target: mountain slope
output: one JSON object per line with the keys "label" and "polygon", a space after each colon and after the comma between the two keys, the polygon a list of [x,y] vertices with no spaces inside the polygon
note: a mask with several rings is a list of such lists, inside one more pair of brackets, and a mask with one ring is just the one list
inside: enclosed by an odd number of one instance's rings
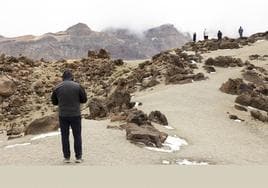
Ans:
{"label": "mountain slope", "polygon": [[47,33],[41,36],[34,36],[30,35],[12,38],[0,37],[0,53],[4,53],[9,55],[16,56],[22,54],[31,58],[36,59],[43,58],[47,60],[70,59],[74,59],[84,57],[86,56],[88,50],[97,50],[101,48],[107,49],[111,54],[113,58],[134,59],[141,59],[148,58],[161,51],[181,46],[190,40],[189,36],[179,32],[173,25],[168,24],[164,25],[144,31],[141,36],[126,29],[110,29],[100,32],[92,31],[87,25],[82,23],[79,23],[70,27],[65,31],[54,33]]}

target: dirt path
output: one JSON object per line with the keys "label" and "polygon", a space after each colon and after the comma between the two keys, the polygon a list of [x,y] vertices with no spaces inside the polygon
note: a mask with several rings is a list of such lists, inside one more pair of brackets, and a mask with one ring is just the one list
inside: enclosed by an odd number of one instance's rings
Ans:
{"label": "dirt path", "polygon": [[[188,145],[181,148],[181,150],[174,153],[167,153],[151,151],[132,144],[125,140],[125,131],[107,129],[106,126],[112,124],[108,121],[83,121],[83,135],[84,157],[85,161],[82,165],[134,165],[161,164],[164,159],[173,162],[178,159],[185,159],[201,161],[205,161],[214,164],[268,164],[268,125],[251,119],[248,113],[237,111],[233,108],[235,96],[222,93],[217,89],[229,78],[236,78],[240,76],[241,68],[231,68],[225,69],[217,68],[217,73],[209,75],[210,79],[203,81],[184,85],[158,86],[152,90],[137,93],[133,98],[134,101],[142,102],[143,104],[140,108],[146,112],[154,110],[159,110],[167,115],[170,125],[176,129],[168,130],[162,127],[157,127],[167,132],[171,135],[177,135],[187,140]],[[31,141],[31,135],[23,138],[0,143],[0,165],[62,165],[60,140],[60,136],[55,136]],[[268,53],[268,42],[259,42],[252,46],[234,50],[223,50],[205,54],[204,57],[223,55],[235,55],[244,59],[247,59],[249,55],[256,54],[264,55]],[[229,120],[227,112],[237,115],[246,121],[241,123]],[[11,145],[17,143],[32,143],[28,145],[11,148],[5,148],[6,145]],[[259,65],[267,66],[268,61],[254,62]]]}

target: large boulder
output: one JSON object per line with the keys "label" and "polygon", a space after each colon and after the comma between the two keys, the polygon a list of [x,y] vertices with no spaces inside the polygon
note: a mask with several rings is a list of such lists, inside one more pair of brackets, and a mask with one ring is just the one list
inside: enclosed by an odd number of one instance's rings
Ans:
{"label": "large boulder", "polygon": [[268,112],[268,97],[260,95],[258,96],[246,94],[241,94],[243,95],[239,95],[235,100],[236,103],[246,106],[251,106],[258,109]]}
{"label": "large boulder", "polygon": [[238,78],[236,79],[229,79],[227,82],[223,83],[221,87],[220,88],[221,91],[228,94],[237,95],[244,93],[250,93],[252,92],[254,88],[253,85],[244,83],[242,79]]}
{"label": "large boulder", "polygon": [[96,98],[92,98],[89,102],[89,110],[90,114],[89,117],[90,119],[103,118],[107,116],[108,114],[108,110],[104,102],[104,101],[101,100]]}
{"label": "large boulder", "polygon": [[98,55],[97,54],[98,58],[106,59],[110,59],[110,54],[104,49],[100,49]]}
{"label": "large boulder", "polygon": [[166,116],[159,111],[152,111],[149,115],[149,117],[148,117],[150,121],[163,125],[168,125],[168,122]]}
{"label": "large boulder", "polygon": [[146,146],[161,147],[168,135],[166,133],[162,132],[161,132],[152,126],[150,125],[146,125],[138,126],[137,124],[133,123],[128,123],[126,127],[126,134],[127,140],[130,140],[131,142],[138,143],[144,143]]}
{"label": "large boulder", "polygon": [[220,49],[234,49],[239,48],[239,44],[236,42],[226,41],[222,41],[219,46]]}
{"label": "large boulder", "polygon": [[220,67],[233,67],[237,66],[242,67],[243,65],[243,63],[241,59],[239,58],[235,58],[228,56],[219,56],[215,58],[209,58],[205,61],[205,65],[212,66],[212,65]]}
{"label": "large boulder", "polygon": [[147,113],[146,115],[143,111],[134,109],[135,110],[130,111],[127,118],[127,122],[132,123],[134,123],[138,125],[150,124],[148,120],[148,118]]}
{"label": "large boulder", "polygon": [[58,130],[59,126],[59,123],[58,116],[55,114],[47,116],[34,120],[26,129],[25,132],[26,135],[31,134],[40,134],[54,131]]}
{"label": "large boulder", "polygon": [[259,120],[263,122],[268,122],[268,116],[266,115],[267,116],[263,115],[260,111],[252,110],[254,111],[250,111],[251,116],[255,119]]}
{"label": "large boulder", "polygon": [[10,79],[3,75],[0,75],[0,96],[4,97],[8,97],[12,95],[13,93],[14,95],[15,89],[15,84],[12,80],[12,78],[10,78]]}
{"label": "large boulder", "polygon": [[106,103],[107,107],[110,112],[119,112],[123,110],[123,109],[127,109],[131,108],[131,102],[130,104],[131,97],[129,92],[125,90],[116,89],[108,98],[106,101]]}
{"label": "large boulder", "polygon": [[255,70],[248,70],[242,73],[242,74],[245,80],[250,81],[248,82],[252,82],[258,85],[260,85],[264,83],[264,77],[263,79],[262,74],[259,73]]}

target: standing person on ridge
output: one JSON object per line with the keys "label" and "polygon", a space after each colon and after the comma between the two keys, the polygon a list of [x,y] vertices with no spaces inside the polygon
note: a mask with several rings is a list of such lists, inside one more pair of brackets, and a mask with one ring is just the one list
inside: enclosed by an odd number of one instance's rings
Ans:
{"label": "standing person on ridge", "polygon": [[73,76],[70,70],[65,70],[62,76],[63,81],[54,87],[51,98],[53,105],[59,105],[59,120],[61,133],[62,147],[64,158],[64,163],[70,163],[70,159],[71,153],[70,154],[69,133],[69,128],[71,127],[74,140],[74,148],[76,160],[75,161],[77,164],[82,162],[82,148],[81,125],[81,120],[80,103],[86,103],[87,99],[87,96],[84,89],[77,83],[73,81]]}
{"label": "standing person on ridge", "polygon": [[195,44],[196,40],[196,35],[197,37],[196,32],[194,32],[193,35],[193,41]]}
{"label": "standing person on ridge", "polygon": [[222,38],[222,32],[219,30],[217,34],[218,40],[221,40]]}
{"label": "standing person on ridge", "polygon": [[204,40],[208,40],[208,33],[206,29],[205,28],[203,35],[204,33]]}
{"label": "standing person on ridge", "polygon": [[243,36],[243,29],[240,25],[238,32],[241,39]]}

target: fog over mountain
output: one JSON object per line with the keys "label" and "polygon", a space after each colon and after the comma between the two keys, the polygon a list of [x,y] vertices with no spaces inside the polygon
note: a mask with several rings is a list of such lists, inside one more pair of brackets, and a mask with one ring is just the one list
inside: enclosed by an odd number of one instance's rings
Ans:
{"label": "fog over mountain", "polygon": [[153,55],[161,51],[181,46],[185,43],[191,40],[189,34],[180,32],[171,24],[167,24],[152,28],[142,32],[137,33],[128,29],[116,28],[112,28],[106,29],[100,32],[91,30],[85,23],[79,23],[68,28],[67,30],[54,33],[47,33],[40,36],[28,35],[18,37],[8,38],[4,37],[0,38],[0,53],[16,56],[23,55],[30,57],[34,59],[39,59],[43,58],[47,60],[72,59],[86,57],[88,50],[98,50],[103,48],[109,51],[113,58],[132,59],[142,59],[149,58]]}

